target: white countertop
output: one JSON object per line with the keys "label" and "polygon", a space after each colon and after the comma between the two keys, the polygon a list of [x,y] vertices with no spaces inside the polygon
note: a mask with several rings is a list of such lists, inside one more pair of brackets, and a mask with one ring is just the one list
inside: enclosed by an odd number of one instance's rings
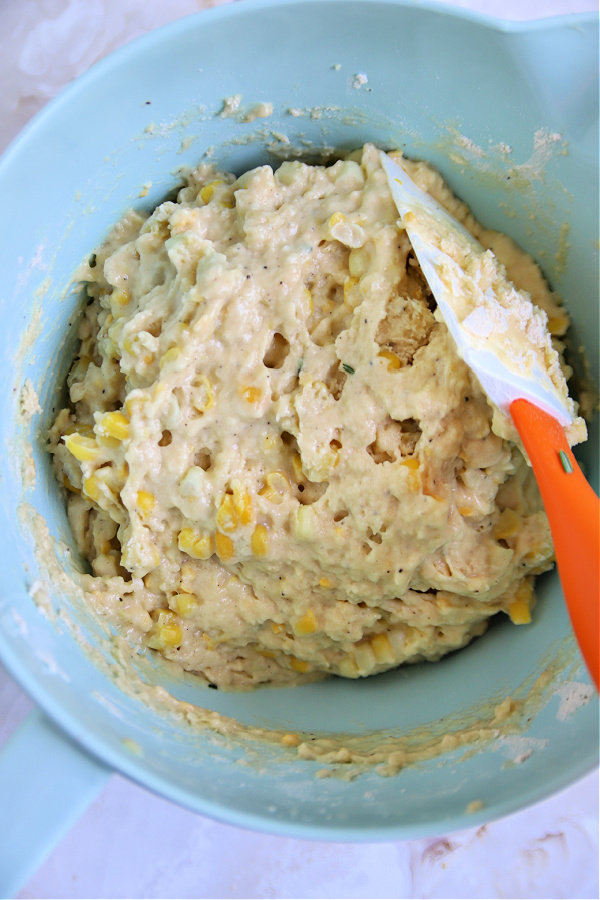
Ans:
{"label": "white countertop", "polygon": [[[267,836],[220,824],[172,805],[115,774],[102,794],[18,895],[24,898],[268,898],[501,898],[598,898],[599,782],[597,771],[565,791],[533,807],[485,827],[431,839],[375,844],[329,844]],[[205,0],[0,0],[0,152],[34,113],[92,62],[134,37],[177,18],[220,3]],[[598,9],[596,0],[455,0],[454,5],[517,20]],[[32,709],[31,701],[0,667],[0,746]]]}

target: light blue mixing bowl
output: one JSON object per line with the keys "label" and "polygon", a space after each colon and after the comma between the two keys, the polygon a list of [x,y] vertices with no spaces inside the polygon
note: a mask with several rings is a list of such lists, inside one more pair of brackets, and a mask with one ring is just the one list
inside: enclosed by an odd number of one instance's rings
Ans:
{"label": "light blue mixing bowl", "polygon": [[[70,324],[77,313],[79,295],[67,290],[72,273],[129,205],[151,208],[177,184],[176,168],[196,163],[208,152],[223,167],[239,171],[281,156],[351,149],[369,140],[432,161],[485,224],[508,233],[538,258],[553,286],[564,295],[574,320],[573,344],[585,346],[595,381],[598,355],[598,28],[594,16],[577,16],[528,24],[502,23],[427,4],[342,0],[247,1],[190,17],[140,39],[96,65],[55,100],[22,133],[0,162],[0,197],[4,213],[0,247],[2,488],[0,566],[0,659],[40,706],[0,755],[0,895],[13,891],[115,769],[178,803],[227,822],[281,834],[336,840],[400,839],[459,829],[512,812],[565,786],[589,771],[598,762],[598,704],[577,655],[556,574],[541,579],[533,626],[519,629],[504,620],[465,650],[434,665],[419,665],[361,682],[332,681],[298,689],[270,689],[248,694],[223,694],[155,672],[178,696],[254,725],[313,733],[404,734],[422,726],[451,731],[472,721],[508,695],[524,698],[536,677],[554,663],[559,673],[537,702],[529,701],[520,739],[498,739],[469,753],[452,751],[385,779],[372,768],[353,780],[315,778],[321,764],[297,759],[293,750],[268,745],[254,755],[208,731],[193,733],[123,692],[62,619],[39,611],[45,577],[33,553],[40,530],[23,515],[24,503],[40,512],[53,536],[71,544],[63,504],[52,479],[43,439],[68,362]],[[239,93],[245,106],[261,101],[273,103],[273,115],[247,123],[219,115],[224,98]],[[66,608],[92,646],[98,641],[98,626],[56,591],[47,596],[48,610]],[[19,416],[19,394],[27,378],[40,396],[42,410],[30,418]],[[598,432],[579,455],[597,486]],[[31,456],[37,472],[35,487],[22,488],[22,458]]]}

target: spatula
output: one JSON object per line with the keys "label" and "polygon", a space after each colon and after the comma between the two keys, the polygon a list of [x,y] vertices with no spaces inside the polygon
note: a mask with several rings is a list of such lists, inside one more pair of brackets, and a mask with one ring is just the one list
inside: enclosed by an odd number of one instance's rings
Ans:
{"label": "spatula", "polygon": [[552,370],[552,350],[547,332],[542,333],[543,319],[511,284],[493,258],[469,232],[431,196],[419,188],[400,165],[382,151],[381,160],[396,205],[414,251],[443,318],[457,346],[458,353],[475,374],[491,403],[514,423],[534,471],[551,528],[559,574],[573,628],[584,659],[594,681],[599,687],[600,527],[600,501],[582,473],[570,449],[563,429],[573,422],[573,406],[559,377]]}

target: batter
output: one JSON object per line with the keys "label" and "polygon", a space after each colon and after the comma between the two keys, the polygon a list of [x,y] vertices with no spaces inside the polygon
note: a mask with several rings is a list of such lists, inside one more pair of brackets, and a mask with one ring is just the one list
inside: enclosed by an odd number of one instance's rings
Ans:
{"label": "batter", "polygon": [[[190,172],[176,202],[164,202],[148,217],[129,212],[79,273],[90,299],[79,327],[80,347],[68,379],[70,404],[58,414],[49,439],[57,476],[67,491],[69,519],[79,547],[91,570],[82,580],[91,603],[134,643],[150,648],[223,689],[305,681],[333,674],[355,679],[408,662],[437,659],[483,633],[491,616],[504,611],[518,625],[531,621],[535,576],[553,566],[552,542],[533,474],[518,446],[494,430],[493,411],[471,373],[458,356],[402,228],[375,147],[368,146],[329,167],[285,161],[276,172],[264,165],[237,178],[205,164]],[[505,265],[509,277],[547,314],[547,327],[559,339],[569,322],[535,264],[507,238],[481,228],[430,167],[403,160],[412,178],[441,202]],[[572,444],[585,438],[585,426],[577,419],[569,434]]]}

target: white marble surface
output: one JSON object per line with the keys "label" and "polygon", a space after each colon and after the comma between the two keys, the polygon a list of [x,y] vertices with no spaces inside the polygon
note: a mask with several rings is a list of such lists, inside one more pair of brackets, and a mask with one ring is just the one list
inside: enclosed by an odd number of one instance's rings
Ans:
{"label": "white marble surface", "polygon": [[[327,844],[261,835],[219,824],[179,808],[116,775],[101,795],[20,893],[22,898],[238,898],[484,898],[598,898],[598,775],[597,771],[557,796],[487,827],[431,839],[377,844]],[[94,61],[134,37],[174,19],[219,3],[201,0],[0,0],[0,152],[39,108]],[[454,5],[516,20],[597,9],[597,0],[455,0]],[[26,716],[33,704],[0,667],[0,746]]]}

